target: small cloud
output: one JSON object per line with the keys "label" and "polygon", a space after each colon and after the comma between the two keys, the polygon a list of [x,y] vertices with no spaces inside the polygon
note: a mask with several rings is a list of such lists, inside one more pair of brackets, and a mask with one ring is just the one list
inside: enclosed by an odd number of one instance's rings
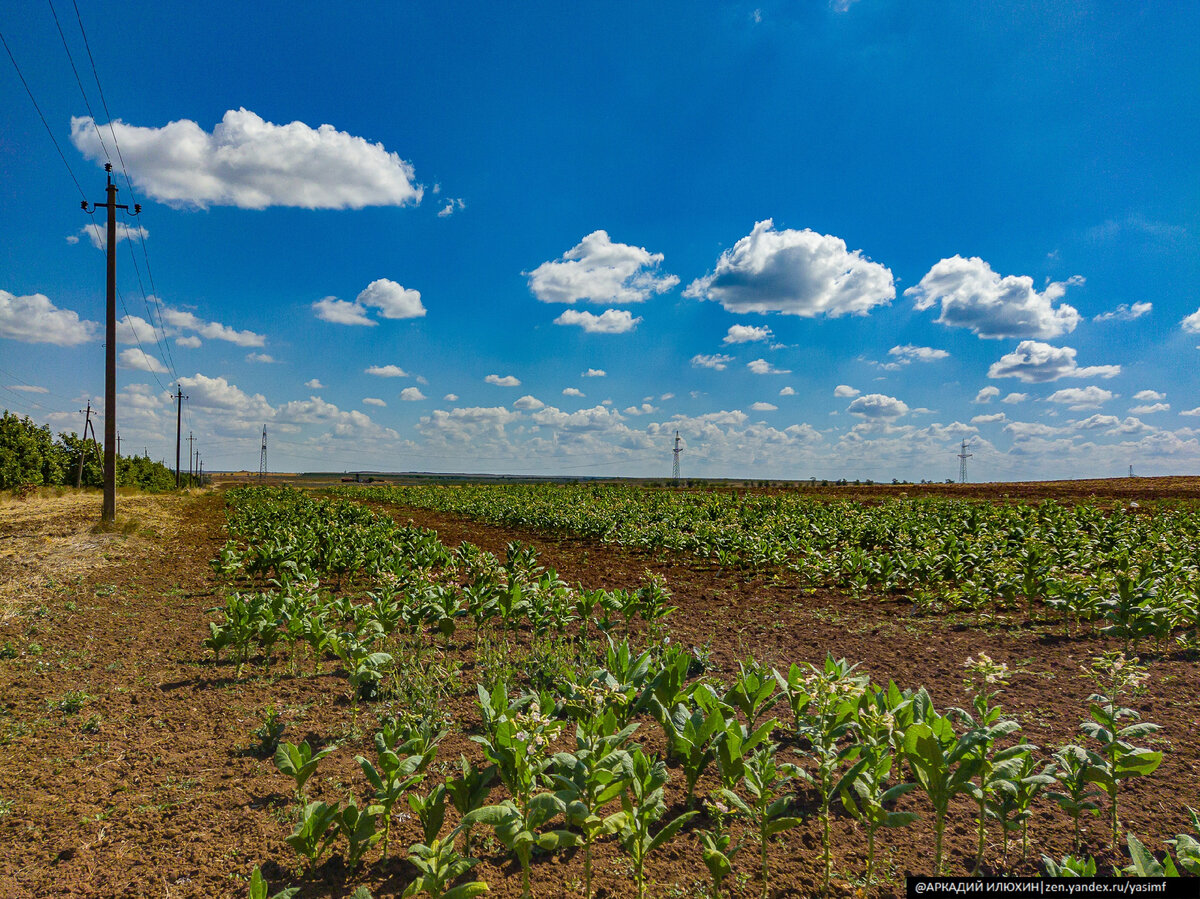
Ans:
{"label": "small cloud", "polygon": [[324,389],[325,384],[324,386],[316,377],[304,383],[305,388],[320,390],[318,389]]}
{"label": "small cloud", "polygon": [[118,357],[118,362],[122,368],[145,371],[157,374],[166,373],[168,369],[158,359],[148,354],[140,348],[130,348],[121,352]]}
{"label": "small cloud", "polygon": [[521,397],[513,403],[514,408],[524,411],[536,411],[545,407],[545,404],[532,395],[526,395]]}
{"label": "small cloud", "polygon": [[779,408],[776,405],[766,402],[759,401],[752,404],[750,408],[754,411],[775,411]]}
{"label": "small cloud", "polygon": [[1170,405],[1166,403],[1154,403],[1131,407],[1128,411],[1134,414],[1149,414],[1169,411]]}
{"label": "small cloud", "polygon": [[378,323],[367,316],[366,309],[359,304],[341,300],[331,295],[313,303],[312,306],[318,319],[335,324],[364,326],[375,327]]}
{"label": "small cloud", "polygon": [[997,413],[978,415],[971,418],[971,424],[998,423],[1004,423],[1008,421],[1006,414],[1002,412]]}
{"label": "small cloud", "polygon": [[552,321],[559,325],[578,325],[587,333],[619,334],[631,331],[643,320],[640,316],[635,318],[628,310],[608,309],[598,316],[590,312],[568,309]]}
{"label": "small cloud", "polygon": [[383,399],[372,397],[366,397],[361,401],[365,404],[380,407],[386,407],[386,403]]}
{"label": "small cloud", "polygon": [[1191,417],[1200,416],[1200,406],[1189,410],[1179,412],[1179,415],[1183,416],[1187,416]]}
{"label": "small cloud", "polygon": [[202,344],[202,340],[198,336],[190,335],[191,336],[179,337],[175,341],[178,346],[189,348],[199,348]]}
{"label": "small cloud", "polygon": [[390,279],[382,278],[371,282],[358,296],[355,303],[360,307],[369,307],[377,309],[382,317],[388,319],[406,319],[424,317],[427,313],[421,301],[421,295],[419,291],[407,288]]}
{"label": "small cloud", "polygon": [[1113,399],[1118,395],[1094,385],[1082,388],[1067,388],[1056,391],[1047,398],[1048,402],[1067,405],[1073,411],[1096,409],[1104,403]]}
{"label": "small cloud", "polygon": [[834,391],[834,396],[841,398],[851,398],[859,396],[862,391],[848,385],[838,385]]}
{"label": "small cloud", "polygon": [[407,387],[402,390],[399,396],[402,401],[411,402],[426,400],[426,396],[416,387]]}
{"label": "small cloud", "polygon": [[1150,313],[1152,309],[1152,304],[1148,302],[1138,302],[1131,305],[1121,303],[1116,309],[1099,314],[1093,317],[1093,321],[1100,322],[1113,320],[1120,321],[1132,321]]}
{"label": "small cloud", "polygon": [[747,367],[753,373],[758,375],[777,374],[790,374],[790,370],[777,369],[765,360],[760,358],[747,363]]}
{"label": "small cloud", "polygon": [[45,394],[49,393],[48,388],[32,385],[13,384],[9,385],[4,385],[5,389],[36,394]]}
{"label": "small cloud", "polygon": [[792,396],[796,395],[795,389],[790,386],[786,386],[780,390],[779,395],[782,396]]}
{"label": "small cloud", "polygon": [[444,401],[453,403],[459,401],[459,396],[453,393],[449,393],[444,396]]}
{"label": "small cloud", "polygon": [[646,414],[650,414],[657,410],[650,403],[644,403],[640,406],[630,406],[623,410],[624,414],[635,416]]}
{"label": "small cloud", "polygon": [[252,352],[247,354],[245,358],[247,362],[256,363],[272,364],[279,361],[269,354]]}
{"label": "small cloud", "polygon": [[769,327],[763,326],[734,325],[729,327],[726,335],[723,340],[723,344],[739,344],[751,342],[771,340],[774,335]]}
{"label": "small cloud", "polygon": [[441,218],[445,218],[450,216],[456,212],[465,209],[465,202],[460,198],[450,198],[442,209],[437,212],[437,217]]}
{"label": "small cloud", "polygon": [[708,355],[697,354],[691,360],[691,365],[694,367],[710,368],[718,371],[724,371],[727,367],[729,362],[733,361],[734,357],[722,354]]}
{"label": "small cloud", "polygon": [[1077,378],[1093,377],[1112,378],[1121,373],[1120,365],[1107,365],[1079,367],[1075,359],[1077,351],[1070,347],[1055,347],[1035,340],[1024,340],[1019,343],[1015,351],[1003,356],[989,367],[988,377],[994,379],[1013,377],[1027,383],[1039,383],[1057,380],[1064,377]]}
{"label": "small cloud", "polygon": [[511,375],[501,376],[497,374],[490,374],[483,380],[489,384],[505,387],[513,387],[520,386],[521,382],[519,379]]}
{"label": "small cloud", "polygon": [[997,388],[993,386],[987,386],[978,391],[973,402],[977,404],[986,404],[999,395],[1001,391]]}
{"label": "small cloud", "polygon": [[1028,399],[1029,395],[1025,393],[1011,392],[1004,397],[1001,401],[1003,403],[1012,405],[1022,403]]}
{"label": "small cloud", "polygon": [[1133,400],[1144,402],[1156,402],[1166,399],[1166,394],[1149,389],[1145,389],[1137,392],[1133,396]]}
{"label": "small cloud", "polygon": [[854,399],[846,410],[851,414],[859,417],[873,419],[891,419],[900,417],[910,412],[907,404],[897,398],[879,394],[867,394]]}
{"label": "small cloud", "polygon": [[1194,313],[1190,314],[1181,320],[1181,326],[1184,331],[1188,333],[1200,333],[1200,308]]}
{"label": "small cloud", "polygon": [[675,393],[663,393],[659,398],[660,401],[667,401],[675,398]]}
{"label": "small cloud", "polygon": [[600,377],[606,377],[607,373],[605,370],[590,368],[581,374],[581,377],[591,378]]}
{"label": "small cloud", "polygon": [[[527,274],[529,287],[534,296],[542,302],[572,304],[578,301],[597,303],[629,304],[643,302],[674,287],[680,281],[675,275],[658,276],[657,271],[664,258],[662,254],[651,253],[644,248],[613,242],[605,230],[597,230],[583,238],[580,243],[555,260],[545,262]],[[579,322],[567,321],[558,323],[573,324]]]}
{"label": "small cloud", "polygon": [[899,364],[908,364],[914,362],[931,362],[947,358],[951,355],[945,350],[928,347],[917,346],[911,345],[899,345],[892,347],[889,351],[889,355],[896,357]]}
{"label": "small cloud", "polygon": [[377,365],[371,366],[364,370],[366,374],[375,376],[392,378],[397,377],[409,377],[409,374],[401,368],[393,364],[379,366]]}
{"label": "small cloud", "polygon": [[571,387],[566,387],[562,392],[563,396],[579,397],[581,398],[585,396],[583,392],[577,388]]}

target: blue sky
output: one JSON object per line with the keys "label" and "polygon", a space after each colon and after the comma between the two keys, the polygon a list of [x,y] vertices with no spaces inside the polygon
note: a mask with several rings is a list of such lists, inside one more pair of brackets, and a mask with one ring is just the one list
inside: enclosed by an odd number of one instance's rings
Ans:
{"label": "blue sky", "polygon": [[1200,188],[1198,107],[1200,10],[1195,4],[804,2],[778,3],[522,4],[520,13],[473,4],[254,5],[92,4],[78,6],[105,96],[101,101],[73,6],[57,1],[61,37],[49,6],[21,2],[0,16],[0,28],[68,164],[64,165],[6,54],[0,103],[0,404],[60,430],[79,429],[83,403],[103,398],[103,267],[72,173],[91,201],[104,199],[104,159],[116,160],[120,200],[144,205],[118,255],[121,314],[118,418],[124,449],[169,458],[174,450],[174,386],[188,395],[183,414],[209,469],[255,468],[264,424],[273,470],[366,469],[667,476],[675,430],[684,438],[683,473],[702,477],[956,478],[959,442],[972,442],[971,480],[1196,473],[1200,468]]}

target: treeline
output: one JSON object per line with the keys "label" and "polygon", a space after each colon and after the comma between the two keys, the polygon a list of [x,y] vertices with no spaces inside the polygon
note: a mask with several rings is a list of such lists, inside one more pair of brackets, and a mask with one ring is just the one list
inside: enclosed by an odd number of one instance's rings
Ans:
{"label": "treeline", "polygon": [[[102,457],[97,445],[72,433],[60,433],[55,440],[49,426],[38,426],[28,417],[22,418],[5,410],[0,421],[0,490],[12,490],[26,485],[43,486],[75,486],[81,455],[83,460],[81,486],[100,487],[103,483]],[[149,491],[173,489],[175,485],[175,474],[164,465],[144,457],[117,456],[116,486],[135,487]]]}

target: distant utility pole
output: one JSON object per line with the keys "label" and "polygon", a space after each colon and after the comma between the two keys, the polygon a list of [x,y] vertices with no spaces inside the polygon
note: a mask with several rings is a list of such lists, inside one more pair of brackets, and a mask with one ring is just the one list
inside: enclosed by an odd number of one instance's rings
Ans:
{"label": "distant utility pole", "polygon": [[1133,466],[1129,464],[1129,477],[1133,479],[1134,475]]}
{"label": "distant utility pole", "polygon": [[[107,209],[107,246],[105,369],[105,429],[102,522],[111,523],[115,518],[116,442],[116,294],[116,209],[122,209],[128,212],[129,206],[116,204],[117,187],[112,182],[112,163],[106,163],[105,168],[107,174],[106,201],[102,204],[91,204],[91,211],[87,199],[80,202],[84,212],[93,212],[102,205]],[[132,215],[138,215],[141,211],[141,205],[135,203]]]}
{"label": "distant utility pole", "polygon": [[82,430],[79,462],[77,467],[76,488],[82,487],[82,473],[86,451],[86,444],[88,432],[92,433],[93,442],[95,442],[95,433],[92,425],[91,418],[94,412],[91,407],[89,398],[86,410],[78,410],[85,415],[85,425]]}
{"label": "distant utility pole", "polygon": [[959,479],[960,483],[967,483],[967,461],[973,454],[967,453],[968,445],[965,439],[961,442],[961,448],[958,457],[960,461],[960,470]]}
{"label": "distant utility pole", "polygon": [[182,400],[188,398],[181,394],[181,389],[177,386],[177,393],[175,397],[177,402],[177,434],[176,449],[175,472],[175,485],[178,490],[180,484],[180,463],[181,441],[181,408]]}
{"label": "distant utility pole", "polygon": [[119,430],[116,435],[116,453],[119,458],[121,454],[120,448],[121,442],[121,438]]}
{"label": "distant utility pole", "polygon": [[264,480],[267,472],[267,430],[265,424],[263,428],[260,456],[259,480]]}
{"label": "distant utility pole", "polygon": [[676,431],[674,441],[672,477],[674,481],[678,481],[680,477],[680,456],[683,451],[679,431]]}
{"label": "distant utility pole", "polygon": [[198,451],[196,457],[197,462],[198,476],[198,482],[200,486],[203,486],[203,466],[201,457]]}
{"label": "distant utility pole", "polygon": [[189,483],[193,480],[194,476],[193,446],[195,439],[191,431],[189,434],[188,440],[189,446]]}

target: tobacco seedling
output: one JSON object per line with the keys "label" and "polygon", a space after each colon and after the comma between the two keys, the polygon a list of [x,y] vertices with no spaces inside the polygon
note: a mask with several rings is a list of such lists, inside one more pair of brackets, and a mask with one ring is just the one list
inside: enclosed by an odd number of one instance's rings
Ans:
{"label": "tobacco seedling", "polygon": [[268,897],[268,887],[259,867],[256,866],[251,875],[249,886],[248,899],[292,899],[299,891],[299,887],[289,887],[280,890]]}
{"label": "tobacco seedling", "polygon": [[445,840],[433,840],[429,844],[417,843],[409,848],[409,861],[419,872],[418,876],[403,892],[402,899],[426,893],[433,899],[469,899],[489,891],[485,882],[471,881],[447,889],[447,887],[477,863],[474,859],[463,857],[455,851],[453,834]]}
{"label": "tobacco seedling", "polygon": [[1071,855],[1064,856],[1058,863],[1048,856],[1042,855],[1042,861],[1047,877],[1056,878],[1092,878],[1096,876],[1097,868],[1095,860],[1089,857],[1085,858]]}
{"label": "tobacco seedling", "polygon": [[752,728],[756,726],[759,717],[768,712],[782,697],[777,691],[778,685],[773,670],[751,658],[747,663],[738,662],[739,674],[731,687],[722,698],[724,702],[740,710],[746,717]]}
{"label": "tobacco seedling", "polygon": [[702,859],[709,872],[711,880],[710,899],[720,899],[721,889],[724,879],[732,873],[732,862],[744,844],[740,842],[733,844],[732,836],[725,827],[725,819],[731,812],[730,808],[722,803],[718,798],[711,802],[705,802],[708,814],[713,823],[713,830],[700,830],[696,832],[702,846]]}
{"label": "tobacco seedling", "polygon": [[1091,773],[1091,764],[1087,750],[1075,745],[1067,745],[1054,752],[1051,772],[1059,788],[1048,791],[1047,795],[1056,802],[1073,819],[1073,847],[1077,852],[1080,847],[1080,818],[1086,812],[1098,814],[1101,792],[1095,788]]}
{"label": "tobacco seedling", "polygon": [[716,757],[716,743],[727,728],[727,723],[722,711],[720,701],[707,685],[703,685],[691,695],[696,707],[691,708],[681,703],[675,706],[665,718],[663,724],[671,754],[681,762],[685,777],[687,804],[691,807],[695,804],[694,790],[697,782],[704,771]]}
{"label": "tobacco seedling", "polygon": [[446,789],[444,784],[438,784],[426,797],[412,792],[408,796],[408,804],[420,823],[425,843],[432,844],[437,838],[444,824],[446,803]]}
{"label": "tobacco seedling", "polygon": [[469,856],[471,851],[472,825],[468,818],[469,813],[483,807],[488,798],[495,771],[494,766],[477,767],[467,760],[465,755],[460,754],[460,763],[461,777],[451,778],[446,781],[446,790],[452,804],[464,822],[462,826],[464,834],[464,854]]}
{"label": "tobacco seedling", "polygon": [[263,721],[253,732],[254,736],[258,739],[259,743],[257,750],[259,754],[264,756],[274,754],[278,747],[280,739],[286,727],[277,709],[272,705],[265,708]]}
{"label": "tobacco seedling", "polygon": [[303,803],[305,799],[304,785],[314,772],[322,759],[336,750],[337,746],[332,744],[314,754],[306,740],[298,746],[287,742],[279,744],[274,757],[274,763],[279,771],[294,778],[296,791],[295,795],[298,803]]}
{"label": "tobacco seedling", "polygon": [[345,807],[341,809],[336,818],[337,830],[347,838],[348,844],[346,860],[347,866],[351,869],[357,868],[364,854],[381,839],[382,835],[377,829],[376,817],[379,807],[372,805],[363,810],[359,809],[352,796]]}
{"label": "tobacco seedling", "polygon": [[306,804],[301,810],[295,829],[286,841],[297,853],[309,861],[310,866],[314,865],[338,834],[339,805],[317,801]]}
{"label": "tobacco seedling", "polygon": [[1037,762],[1031,751],[1023,751],[998,767],[994,794],[986,809],[1000,824],[1003,836],[1004,864],[1008,863],[1009,845],[1009,834],[1019,829],[1021,833],[1022,861],[1028,857],[1028,822],[1032,814],[1032,803],[1047,787],[1056,783],[1053,773],[1053,764],[1045,765],[1039,773],[1036,769]]}

